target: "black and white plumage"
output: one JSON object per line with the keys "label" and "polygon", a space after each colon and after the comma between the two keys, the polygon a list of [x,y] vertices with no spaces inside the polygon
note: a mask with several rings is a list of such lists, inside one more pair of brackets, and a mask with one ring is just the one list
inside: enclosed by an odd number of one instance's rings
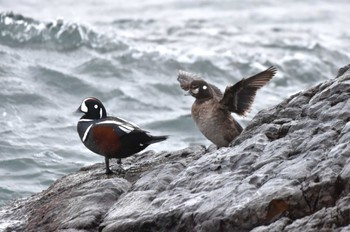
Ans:
{"label": "black and white plumage", "polygon": [[185,90],[196,99],[192,106],[191,114],[197,126],[204,136],[218,147],[225,147],[229,145],[229,143],[241,133],[243,129],[236,120],[232,117],[231,112],[235,113],[242,116],[246,115],[250,110],[256,95],[257,90],[263,86],[276,74],[277,70],[275,67],[271,66],[270,68],[246,79],[244,78],[235,84],[227,87],[223,94],[215,85],[205,82],[200,76],[184,71],[179,70],[177,80],[179,81],[181,88]]}
{"label": "black and white plumage", "polygon": [[77,129],[80,139],[87,148],[96,153],[105,157],[106,171],[107,175],[113,172],[109,169],[109,159],[114,158],[121,159],[132,155],[144,149],[151,144],[165,140],[168,136],[153,136],[138,126],[123,119],[115,117],[108,117],[104,106],[98,99],[90,97],[83,100],[77,111],[85,114],[78,120]]}

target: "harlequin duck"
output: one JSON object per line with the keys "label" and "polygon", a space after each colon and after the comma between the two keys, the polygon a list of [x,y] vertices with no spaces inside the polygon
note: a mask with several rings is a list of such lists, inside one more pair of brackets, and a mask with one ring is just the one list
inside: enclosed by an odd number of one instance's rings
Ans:
{"label": "harlequin duck", "polygon": [[167,139],[167,136],[153,136],[136,125],[120,118],[107,116],[106,110],[103,104],[96,98],[91,97],[83,100],[77,111],[85,114],[80,119],[77,125],[77,130],[81,140],[87,148],[96,153],[105,157],[106,174],[111,174],[112,172],[109,167],[109,159],[113,158],[117,158],[119,163],[121,163],[121,158],[125,158],[141,151],[151,144],[163,141],[163,140]]}
{"label": "harlequin duck", "polygon": [[191,114],[197,126],[204,136],[218,147],[225,147],[229,145],[229,143],[241,133],[243,129],[237,121],[232,117],[231,112],[233,112],[241,116],[246,115],[250,110],[256,94],[256,91],[263,86],[276,74],[277,70],[275,67],[271,66],[270,68],[246,79],[242,79],[234,85],[226,87],[224,94],[215,86],[206,82],[200,77],[194,74],[179,70],[177,79],[180,83],[181,88],[189,92],[185,95],[191,95],[196,99],[192,106]]}

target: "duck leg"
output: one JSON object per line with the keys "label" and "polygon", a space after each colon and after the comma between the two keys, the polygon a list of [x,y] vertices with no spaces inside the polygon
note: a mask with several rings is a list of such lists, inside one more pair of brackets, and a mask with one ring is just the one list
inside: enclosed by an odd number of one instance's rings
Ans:
{"label": "duck leg", "polygon": [[106,172],[107,175],[113,174],[114,173],[110,170],[109,165],[109,158],[105,157]]}

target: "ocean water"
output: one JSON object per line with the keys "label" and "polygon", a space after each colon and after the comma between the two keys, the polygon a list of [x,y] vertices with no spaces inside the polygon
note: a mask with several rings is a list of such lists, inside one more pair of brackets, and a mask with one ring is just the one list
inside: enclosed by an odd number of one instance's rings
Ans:
{"label": "ocean water", "polygon": [[136,123],[156,135],[167,134],[171,137],[165,142],[150,146],[147,150],[177,150],[192,144],[210,144],[197,130],[190,116],[190,108],[194,98],[184,96],[176,80],[177,70],[181,69],[200,74],[208,81],[216,84],[223,90],[226,86],[275,64],[278,69],[277,75],[269,84],[259,91],[251,113],[245,118],[235,116],[244,127],[259,110],[271,107],[292,94],[336,75],[338,68],[350,63],[349,1],[337,1],[287,0],[282,2],[269,0],[228,1],[192,1],[176,0],[110,1],[104,0],[72,1],[0,0],[0,206],[6,204],[12,199],[28,196],[46,188],[57,179],[84,166],[103,161],[101,157],[87,150],[80,141],[75,127],[80,116],[73,113],[85,97],[95,96],[105,104],[108,114],[122,117]]}

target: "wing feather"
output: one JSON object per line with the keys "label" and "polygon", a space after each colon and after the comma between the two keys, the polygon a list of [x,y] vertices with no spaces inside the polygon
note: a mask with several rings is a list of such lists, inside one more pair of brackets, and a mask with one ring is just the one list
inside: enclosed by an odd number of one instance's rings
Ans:
{"label": "wing feather", "polygon": [[277,70],[273,65],[264,71],[257,74],[246,79],[243,79],[232,86],[227,87],[225,91],[224,95],[220,102],[224,108],[239,115],[244,115],[250,111],[251,107],[256,95],[256,91],[262,87],[276,74]]}

